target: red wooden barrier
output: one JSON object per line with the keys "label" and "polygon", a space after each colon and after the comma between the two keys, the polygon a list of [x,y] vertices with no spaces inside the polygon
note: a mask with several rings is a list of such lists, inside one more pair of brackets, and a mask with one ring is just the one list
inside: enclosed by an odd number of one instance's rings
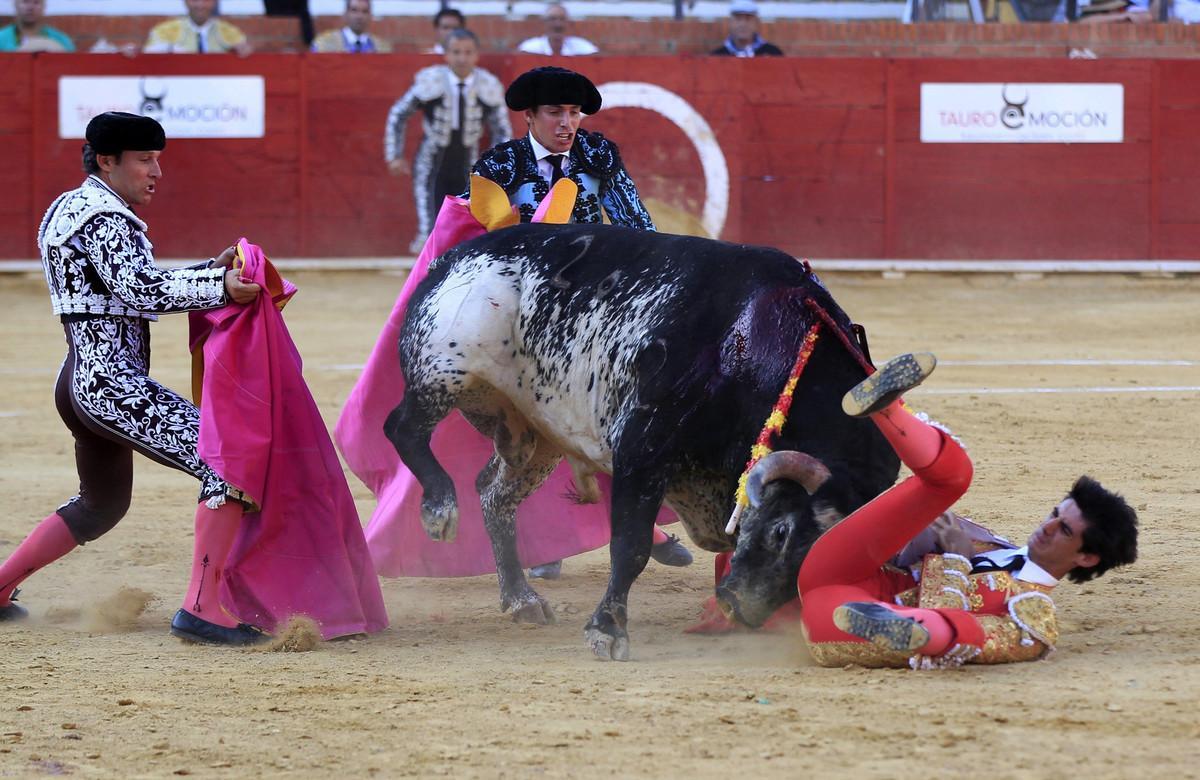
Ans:
{"label": "red wooden barrier", "polygon": [[[597,83],[643,80],[678,95],[705,119],[724,155],[729,175],[722,239],[776,245],[798,255],[814,257],[1143,259],[1191,259],[1200,253],[1200,90],[1200,61],[1100,60],[769,59],[748,61],[678,56],[674,58],[589,58],[583,68]],[[266,137],[259,139],[172,139],[164,156],[164,185],[145,213],[159,257],[203,257],[245,234],[276,256],[396,256],[404,253],[415,226],[409,180],[388,176],[382,160],[384,122],[391,103],[407,89],[416,70],[436,60],[415,55],[336,56],[257,55],[248,59],[176,56],[6,55],[0,62],[0,136],[9,154],[0,171],[0,258],[33,258],[36,223],[53,197],[79,181],[79,141],[58,139],[57,86],[60,75],[151,75],[262,74],[267,92]],[[1125,142],[1118,144],[922,144],[919,140],[919,89],[927,81],[1110,82],[1125,85]],[[629,168],[660,223],[667,229],[697,231],[707,192],[699,155],[681,129],[653,110],[616,107],[585,121],[619,141]],[[504,81],[545,60],[497,54],[481,63]],[[420,133],[415,120],[408,139],[410,155]],[[513,114],[514,129],[523,132],[523,119]]]}

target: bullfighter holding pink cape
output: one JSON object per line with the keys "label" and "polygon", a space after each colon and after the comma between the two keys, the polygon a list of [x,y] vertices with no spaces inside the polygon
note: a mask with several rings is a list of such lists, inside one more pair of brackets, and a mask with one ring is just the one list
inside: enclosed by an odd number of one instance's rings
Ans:
{"label": "bullfighter holding pink cape", "polygon": [[190,323],[195,366],[194,395],[200,406],[199,452],[204,461],[255,504],[243,515],[227,559],[211,563],[224,569],[219,581],[220,607],[244,623],[273,633],[292,615],[303,614],[317,621],[324,638],[381,631],[388,623],[378,581],[370,561],[356,508],[323,420],[303,378],[301,359],[279,311],[297,289],[281,278],[260,248],[243,240],[237,244],[244,275],[264,290],[252,303],[192,313]]}

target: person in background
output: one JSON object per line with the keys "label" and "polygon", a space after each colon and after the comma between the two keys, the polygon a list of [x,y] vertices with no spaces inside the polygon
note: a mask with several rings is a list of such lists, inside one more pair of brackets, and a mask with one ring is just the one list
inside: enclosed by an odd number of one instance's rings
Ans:
{"label": "person in background", "polygon": [[568,34],[570,22],[568,11],[563,4],[555,2],[547,5],[543,17],[546,33],[545,35],[527,39],[519,44],[518,49],[519,53],[556,56],[579,56],[596,54],[599,50],[595,45],[586,39]]}
{"label": "person in background", "polygon": [[161,22],[152,29],[143,48],[143,53],[223,53],[232,52],[242,56],[252,53],[252,48],[243,32],[231,23],[219,18],[217,0],[185,0],[187,15]]}
{"label": "person in background", "polygon": [[743,57],[782,56],[782,50],[762,38],[758,33],[759,19],[758,7],[754,0],[733,0],[730,7],[730,34],[722,45],[711,52],[712,55]]}
{"label": "person in background", "polygon": [[[481,140],[486,127],[491,144],[501,144],[511,139],[512,131],[503,97],[503,85],[494,75],[478,67],[479,47],[475,34],[465,28],[450,31],[446,41],[445,64],[428,67],[418,71],[410,88],[392,107],[387,118],[384,148],[386,162],[391,175],[412,177],[418,228],[409,248],[414,255],[420,252],[446,196],[458,194],[467,188],[469,171],[479,154]],[[403,158],[408,118],[418,112],[423,114],[423,137],[411,165]]]}
{"label": "person in background", "polygon": [[320,34],[313,42],[311,50],[317,53],[387,53],[391,51],[391,45],[386,41],[380,40],[371,35],[368,29],[372,20],[371,0],[345,0],[344,24],[340,29],[330,30]]}
{"label": "person in background", "polygon": [[75,47],[70,37],[59,30],[44,24],[45,4],[44,0],[14,0],[14,23],[0,29],[0,52],[74,52]]}
{"label": "person in background", "polygon": [[433,26],[438,41],[424,53],[432,54],[445,55],[446,51],[446,40],[449,34],[455,30],[465,28],[465,16],[458,10],[444,5],[433,18]]}

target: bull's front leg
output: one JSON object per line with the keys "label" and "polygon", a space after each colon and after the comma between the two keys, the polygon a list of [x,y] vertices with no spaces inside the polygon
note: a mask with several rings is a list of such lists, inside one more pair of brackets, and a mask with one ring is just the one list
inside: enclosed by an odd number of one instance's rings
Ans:
{"label": "bull's front leg", "polygon": [[449,411],[454,400],[451,394],[438,387],[421,387],[414,383],[409,385],[401,402],[388,416],[384,425],[384,433],[392,443],[406,467],[415,475],[423,490],[421,509],[422,526],[430,538],[440,541],[452,541],[456,536],[459,515],[455,488],[452,479],[433,454],[430,443],[433,430]]}
{"label": "bull's front leg", "polygon": [[653,541],[653,526],[664,497],[665,481],[659,475],[629,474],[614,474],[612,490],[610,561],[610,576],[607,591],[584,629],[585,640],[599,659],[626,661],[631,657],[627,629],[628,594],[632,585],[648,563]]}
{"label": "bull's front leg", "polygon": [[517,506],[544,482],[561,460],[561,455],[543,440],[538,440],[531,457],[519,467],[513,467],[499,455],[494,456],[477,480],[485,526],[491,541],[497,566],[502,611],[512,610],[513,621],[543,624],[554,623],[556,619],[550,604],[529,585],[517,553],[515,521]]}

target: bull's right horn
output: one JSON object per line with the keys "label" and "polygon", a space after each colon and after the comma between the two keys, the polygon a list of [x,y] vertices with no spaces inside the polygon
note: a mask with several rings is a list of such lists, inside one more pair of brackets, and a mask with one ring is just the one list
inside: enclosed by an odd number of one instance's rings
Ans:
{"label": "bull's right horn", "polygon": [[831,475],[829,469],[817,458],[799,451],[777,451],[769,454],[756,464],[749,474],[746,487],[747,496],[752,506],[759,506],[765,486],[778,479],[785,478],[798,482],[811,496]]}

